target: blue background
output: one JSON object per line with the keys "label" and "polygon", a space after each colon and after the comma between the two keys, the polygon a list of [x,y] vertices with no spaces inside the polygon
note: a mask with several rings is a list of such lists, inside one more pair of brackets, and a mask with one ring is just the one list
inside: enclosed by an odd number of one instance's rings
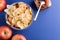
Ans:
{"label": "blue background", "polygon": [[[20,30],[20,31],[12,29],[13,31],[13,35],[17,34],[20,33],[18,34],[23,34],[27,39],[28,40],[60,40],[60,0],[52,0],[52,6],[51,7],[44,10],[40,12],[39,17],[38,15],[37,21],[33,21],[33,23],[27,28],[23,30]],[[35,4],[34,4],[33,0],[6,0],[7,4],[11,4],[15,2],[20,2],[21,1],[25,2],[31,6],[33,10],[34,15],[34,17],[37,11]],[[5,15],[6,14],[3,10],[3,12],[0,12],[0,26],[4,25],[8,25],[6,24]]]}

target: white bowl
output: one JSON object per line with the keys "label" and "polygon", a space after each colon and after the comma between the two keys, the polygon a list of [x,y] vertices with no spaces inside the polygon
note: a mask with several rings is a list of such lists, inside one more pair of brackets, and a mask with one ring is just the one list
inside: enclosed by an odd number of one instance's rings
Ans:
{"label": "white bowl", "polygon": [[[27,28],[32,24],[34,16],[33,15],[33,11],[31,7],[27,4],[25,2],[25,4],[31,8],[32,12],[32,20],[30,24],[29,23],[28,27],[24,28],[25,30]],[[7,23],[10,27],[16,30],[22,30],[24,29],[19,29],[14,27],[11,25]],[[15,5],[16,3],[20,3],[18,2],[12,4],[10,5]],[[6,15],[6,21],[7,19],[7,13]],[[23,1],[23,3],[24,3],[24,2]]]}

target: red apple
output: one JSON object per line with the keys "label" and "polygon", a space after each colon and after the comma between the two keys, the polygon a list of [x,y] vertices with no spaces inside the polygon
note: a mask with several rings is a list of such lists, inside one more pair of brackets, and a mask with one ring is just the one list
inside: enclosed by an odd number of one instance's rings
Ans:
{"label": "red apple", "polygon": [[12,39],[13,40],[26,40],[26,39],[23,35],[19,34],[17,34],[13,36]]}
{"label": "red apple", "polygon": [[4,39],[5,40],[9,39],[12,35],[12,30],[7,26],[1,26],[0,29],[0,38]]}
{"label": "red apple", "polygon": [[6,6],[6,0],[0,0],[0,11],[2,11]]}

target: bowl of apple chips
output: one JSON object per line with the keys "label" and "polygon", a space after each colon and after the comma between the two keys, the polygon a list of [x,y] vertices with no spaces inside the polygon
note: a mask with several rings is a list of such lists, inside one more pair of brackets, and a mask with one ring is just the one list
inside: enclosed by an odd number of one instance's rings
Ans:
{"label": "bowl of apple chips", "polygon": [[23,2],[16,2],[18,3],[14,3],[11,5],[7,5],[7,7],[4,11],[6,12],[6,23],[12,27],[12,28],[17,29],[19,30],[24,29],[28,27],[29,27],[29,26],[32,22],[33,15],[32,10],[30,6]]}

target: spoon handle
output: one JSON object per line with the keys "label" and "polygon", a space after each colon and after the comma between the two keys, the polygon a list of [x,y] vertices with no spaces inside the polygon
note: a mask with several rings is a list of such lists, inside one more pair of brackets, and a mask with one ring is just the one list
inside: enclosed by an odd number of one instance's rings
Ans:
{"label": "spoon handle", "polygon": [[42,1],[38,10],[34,19],[35,22],[38,16],[39,12],[40,11],[43,4],[42,2],[44,1]]}

